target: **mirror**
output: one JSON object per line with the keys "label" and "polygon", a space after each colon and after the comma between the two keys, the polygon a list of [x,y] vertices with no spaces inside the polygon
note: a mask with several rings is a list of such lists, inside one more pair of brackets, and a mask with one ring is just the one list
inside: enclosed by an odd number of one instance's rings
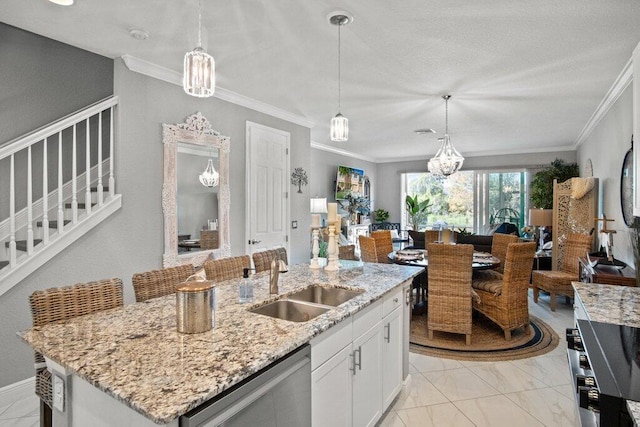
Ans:
{"label": "mirror", "polygon": [[[164,164],[164,179],[162,199],[164,218],[164,244],[163,266],[166,267],[189,263],[200,266],[212,253],[216,258],[230,256],[229,223],[228,157],[230,148],[230,139],[213,130],[207,119],[199,112],[187,117],[185,123],[175,125],[163,124]],[[218,175],[217,184],[213,176],[201,176],[208,167],[209,160],[213,169]]]}

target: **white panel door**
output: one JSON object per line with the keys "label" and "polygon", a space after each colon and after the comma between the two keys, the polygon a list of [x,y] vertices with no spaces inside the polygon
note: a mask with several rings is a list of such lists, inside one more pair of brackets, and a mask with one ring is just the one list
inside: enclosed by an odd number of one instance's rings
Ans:
{"label": "white panel door", "polygon": [[353,426],[374,426],[382,414],[382,377],[381,372],[382,357],[381,352],[382,330],[380,320],[375,326],[358,338],[353,341],[353,351],[355,355],[355,374],[353,378]]}
{"label": "white panel door", "polygon": [[248,214],[246,232],[246,253],[251,254],[255,252],[276,247],[284,247],[288,249],[288,239],[289,205],[288,199],[289,181],[289,155],[290,133],[282,131],[247,121],[246,129],[247,149],[247,184],[248,188],[246,204]]}

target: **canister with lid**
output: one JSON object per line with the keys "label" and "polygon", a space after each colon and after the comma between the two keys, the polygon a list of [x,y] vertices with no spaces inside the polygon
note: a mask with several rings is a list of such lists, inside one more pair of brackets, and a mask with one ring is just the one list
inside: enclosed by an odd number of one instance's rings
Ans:
{"label": "canister with lid", "polygon": [[176,299],[177,331],[183,333],[199,333],[211,330],[215,323],[215,290],[213,281],[190,281],[179,284],[176,289]]}

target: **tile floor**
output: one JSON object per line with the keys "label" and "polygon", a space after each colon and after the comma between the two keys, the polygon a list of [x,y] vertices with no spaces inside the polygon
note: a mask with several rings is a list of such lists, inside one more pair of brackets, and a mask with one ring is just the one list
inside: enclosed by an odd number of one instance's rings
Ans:
{"label": "tile floor", "polygon": [[[380,427],[447,426],[579,426],[569,371],[565,355],[566,348],[564,337],[565,328],[573,326],[573,307],[560,302],[555,313],[550,312],[548,297],[542,296],[539,305],[534,304],[530,297],[530,312],[554,328],[561,338],[559,346],[552,352],[533,358],[502,362],[467,362],[429,357],[410,353],[411,380],[380,423]],[[38,398],[31,392],[21,395],[13,395],[11,401],[0,401],[0,426],[5,427],[39,426]]]}

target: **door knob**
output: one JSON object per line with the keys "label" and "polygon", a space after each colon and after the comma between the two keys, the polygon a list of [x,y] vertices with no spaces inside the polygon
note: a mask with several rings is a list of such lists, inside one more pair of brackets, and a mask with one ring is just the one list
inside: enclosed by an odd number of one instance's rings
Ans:
{"label": "door knob", "polygon": [[262,242],[259,240],[251,240],[250,239],[249,244],[256,244]]}

